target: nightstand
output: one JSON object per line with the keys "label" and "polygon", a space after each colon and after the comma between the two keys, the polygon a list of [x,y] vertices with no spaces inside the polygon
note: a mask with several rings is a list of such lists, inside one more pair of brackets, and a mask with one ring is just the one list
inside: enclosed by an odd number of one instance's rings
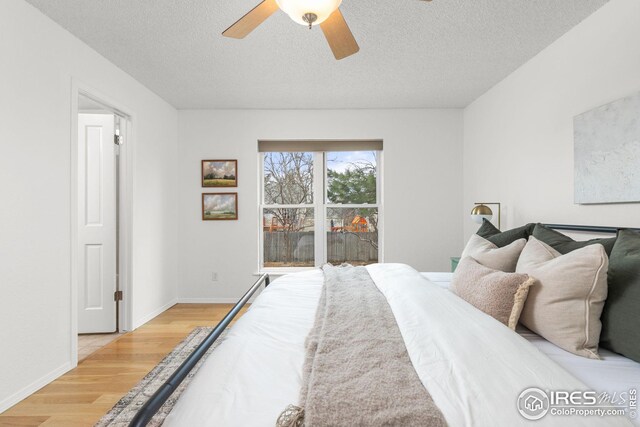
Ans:
{"label": "nightstand", "polygon": [[452,257],[450,258],[451,262],[451,272],[455,272],[456,269],[460,260],[460,257]]}

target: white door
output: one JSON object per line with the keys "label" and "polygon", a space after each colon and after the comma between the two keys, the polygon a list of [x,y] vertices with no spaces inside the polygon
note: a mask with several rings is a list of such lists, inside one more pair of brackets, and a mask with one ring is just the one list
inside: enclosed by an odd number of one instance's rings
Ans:
{"label": "white door", "polygon": [[116,285],[116,171],[114,133],[114,116],[107,114],[79,114],[78,123],[78,215],[79,222],[78,239],[79,243],[78,252],[79,265],[78,276],[78,333],[90,333],[114,332],[116,328],[116,304],[114,297]]}

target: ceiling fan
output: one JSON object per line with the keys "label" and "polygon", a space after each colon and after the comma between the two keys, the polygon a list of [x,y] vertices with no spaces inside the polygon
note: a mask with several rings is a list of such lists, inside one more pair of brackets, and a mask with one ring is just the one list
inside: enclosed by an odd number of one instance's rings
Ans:
{"label": "ceiling fan", "polygon": [[342,0],[264,0],[222,33],[223,36],[240,39],[244,38],[275,12],[280,9],[287,13],[293,21],[311,28],[316,25],[320,26],[336,59],[340,60],[358,52],[359,47],[344,18],[339,8]]}

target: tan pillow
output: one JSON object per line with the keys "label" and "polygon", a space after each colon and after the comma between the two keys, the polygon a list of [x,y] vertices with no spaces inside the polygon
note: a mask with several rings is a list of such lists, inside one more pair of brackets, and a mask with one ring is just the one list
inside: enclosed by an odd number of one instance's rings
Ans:
{"label": "tan pillow", "polygon": [[531,236],[518,261],[516,272],[528,274],[540,281],[531,289],[520,319],[522,324],[558,346],[572,353],[594,359],[599,359],[598,346],[601,329],[600,318],[607,295],[607,279],[608,259],[604,247],[600,244],[590,245],[563,255],[551,247]]}
{"label": "tan pillow", "polygon": [[529,287],[535,283],[535,279],[531,278],[526,274],[508,273],[486,267],[470,257],[461,259],[451,283],[451,290],[470,304],[514,330],[515,329],[529,291]]}
{"label": "tan pillow", "polygon": [[486,239],[474,234],[469,240],[461,256],[461,259],[469,256],[473,258],[483,265],[490,268],[506,272],[514,272],[517,264],[518,258],[526,243],[525,239],[519,239],[506,246],[500,248]]}

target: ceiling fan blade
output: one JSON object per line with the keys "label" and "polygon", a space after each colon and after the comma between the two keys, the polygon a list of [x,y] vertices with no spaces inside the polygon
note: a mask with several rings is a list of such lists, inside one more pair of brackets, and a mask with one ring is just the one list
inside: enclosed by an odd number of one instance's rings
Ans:
{"label": "ceiling fan blade", "polygon": [[356,53],[359,51],[359,47],[344,18],[340,10],[338,9],[330,15],[330,17],[320,24],[322,30],[336,59],[340,60]]}
{"label": "ceiling fan blade", "polygon": [[279,8],[275,0],[264,0],[222,33],[223,36],[240,39],[244,38],[275,12]]}

